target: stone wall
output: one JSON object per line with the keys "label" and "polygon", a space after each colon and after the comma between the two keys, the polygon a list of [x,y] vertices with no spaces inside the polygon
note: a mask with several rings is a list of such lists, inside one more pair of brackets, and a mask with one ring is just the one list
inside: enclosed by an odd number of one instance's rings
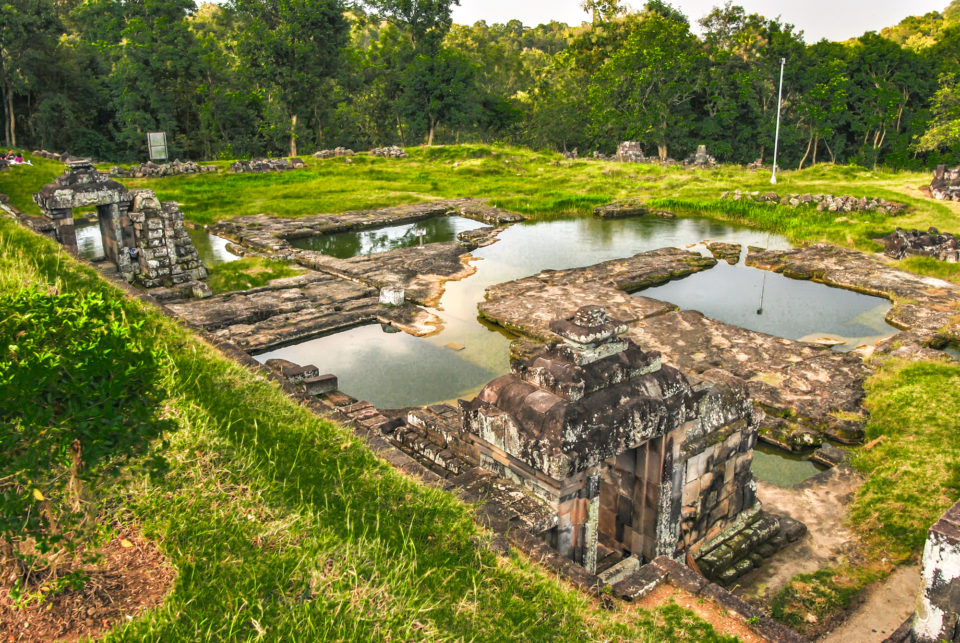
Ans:
{"label": "stone wall", "polygon": [[192,161],[182,162],[178,159],[169,163],[157,164],[149,161],[141,165],[134,165],[125,169],[118,166],[111,167],[110,176],[120,178],[146,178],[181,175],[204,173],[213,173],[218,171],[217,166],[202,166]]}
{"label": "stone wall", "polygon": [[869,211],[877,211],[891,215],[897,215],[902,213],[907,209],[906,205],[875,197],[857,197],[846,195],[838,196],[826,194],[789,194],[782,196],[775,192],[742,192],[738,190],[722,193],[720,198],[738,201],[749,201],[759,203],[777,204],[790,207],[814,207],[819,211],[842,212]]}
{"label": "stone wall", "polygon": [[370,156],[386,158],[399,159],[405,158],[409,155],[403,149],[397,146],[387,146],[389,147],[374,148],[369,151]]}
{"label": "stone wall", "polygon": [[306,164],[300,159],[295,157],[288,159],[279,159],[257,158],[246,161],[238,161],[232,164],[230,168],[231,172],[236,173],[262,173],[288,171],[306,167]]}
{"label": "stone wall", "polygon": [[317,151],[313,156],[318,159],[325,159],[341,157],[351,157],[355,155],[354,151],[350,149],[342,147],[338,147],[332,150],[328,149]]}

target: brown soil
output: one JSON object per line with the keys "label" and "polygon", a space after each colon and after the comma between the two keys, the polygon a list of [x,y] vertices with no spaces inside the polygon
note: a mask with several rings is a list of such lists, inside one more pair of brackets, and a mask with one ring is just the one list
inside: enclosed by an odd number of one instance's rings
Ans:
{"label": "brown soil", "polygon": [[143,611],[158,606],[171,588],[175,573],[154,544],[144,539],[138,531],[125,531],[98,551],[103,557],[96,565],[84,568],[90,578],[82,590],[69,590],[48,599],[40,604],[32,603],[28,607],[17,608],[9,596],[12,585],[11,572],[7,569],[0,569],[0,637],[2,643],[25,642],[74,641],[83,638],[98,636],[120,621],[135,617]]}
{"label": "brown soil", "polygon": [[672,600],[682,607],[691,611],[714,627],[717,632],[726,635],[735,636],[745,643],[760,643],[768,640],[755,633],[742,618],[734,616],[723,610],[713,602],[700,597],[696,597],[683,590],[666,583],[662,583],[641,600],[633,604],[638,608],[651,610]]}

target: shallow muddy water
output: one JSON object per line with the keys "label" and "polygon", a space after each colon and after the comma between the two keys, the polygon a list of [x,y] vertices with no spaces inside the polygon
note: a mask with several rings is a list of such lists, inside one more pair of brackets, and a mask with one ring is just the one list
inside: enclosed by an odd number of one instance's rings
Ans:
{"label": "shallow muddy water", "polygon": [[301,249],[317,251],[327,255],[343,259],[429,243],[454,241],[459,233],[483,227],[485,224],[464,217],[452,216],[440,216],[416,222],[380,228],[307,237],[289,240],[290,245]]}
{"label": "shallow muddy water", "polygon": [[788,453],[767,444],[761,442],[755,445],[752,466],[752,470],[758,479],[783,487],[789,487],[804,481],[827,469],[812,462],[805,456]]}

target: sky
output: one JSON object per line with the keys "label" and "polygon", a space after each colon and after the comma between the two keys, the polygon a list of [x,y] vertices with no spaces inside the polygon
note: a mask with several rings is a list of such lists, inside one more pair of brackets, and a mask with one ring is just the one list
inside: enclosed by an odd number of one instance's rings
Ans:
{"label": "sky", "polygon": [[[777,17],[803,31],[806,42],[812,43],[824,38],[837,41],[859,36],[870,30],[878,31],[884,27],[893,25],[909,15],[921,15],[933,10],[942,11],[951,0],[869,0],[794,0],[786,2],[769,0],[735,0],[734,4],[742,6],[750,13],[758,13],[770,18]],[[482,20],[492,23],[518,19],[529,27],[555,20],[575,25],[590,18],[580,7],[582,0],[460,0],[460,7],[454,7],[453,16],[455,23],[470,24]],[[690,19],[693,26],[716,5],[722,5],[725,0],[668,0],[669,4],[679,9]],[[634,0],[628,4],[635,8],[643,6],[643,0]]]}

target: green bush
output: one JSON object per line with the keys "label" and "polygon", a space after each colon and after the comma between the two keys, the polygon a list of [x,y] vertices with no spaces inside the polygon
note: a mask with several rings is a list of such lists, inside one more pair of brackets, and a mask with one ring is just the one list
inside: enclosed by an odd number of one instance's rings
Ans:
{"label": "green bush", "polygon": [[164,396],[160,370],[165,357],[156,349],[145,347],[137,338],[144,322],[127,321],[120,303],[97,294],[51,294],[34,287],[0,294],[0,453],[0,559],[14,560],[26,579],[71,572],[63,554],[77,552],[95,531],[96,498],[91,498],[89,489],[101,490],[121,457],[136,452],[161,429],[157,410]]}

